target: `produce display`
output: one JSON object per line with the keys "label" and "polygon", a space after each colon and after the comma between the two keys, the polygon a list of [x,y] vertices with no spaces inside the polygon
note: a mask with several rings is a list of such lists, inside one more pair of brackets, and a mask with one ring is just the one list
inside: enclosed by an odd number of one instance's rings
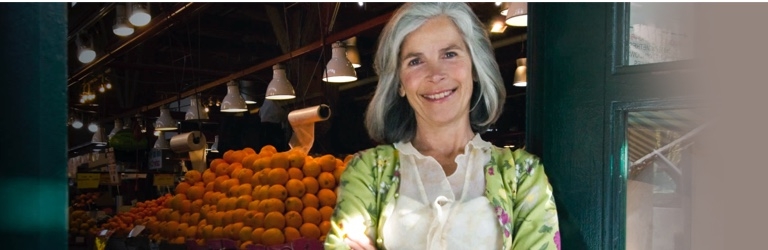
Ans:
{"label": "produce display", "polygon": [[330,228],[330,218],[335,206],[338,181],[350,156],[343,161],[331,155],[313,157],[297,150],[278,152],[273,146],[267,145],[258,152],[250,148],[226,151],[222,157],[212,160],[208,169],[203,172],[192,170],[185,173],[183,181],[176,186],[173,194],[139,204],[130,211],[116,216],[102,227],[126,233],[135,225],[144,224],[151,240],[166,241],[172,244],[186,244],[188,240],[193,240],[199,245],[205,245],[207,240],[218,239],[232,239],[242,250],[251,245],[262,245],[271,246],[285,244],[301,238],[323,241]]}

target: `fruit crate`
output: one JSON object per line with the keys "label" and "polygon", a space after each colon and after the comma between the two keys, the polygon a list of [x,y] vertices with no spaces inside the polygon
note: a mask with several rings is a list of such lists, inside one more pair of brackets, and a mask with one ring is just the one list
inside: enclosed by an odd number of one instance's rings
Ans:
{"label": "fruit crate", "polygon": [[[304,238],[300,238],[289,243],[271,246],[257,245],[250,245],[245,249],[250,250],[300,250],[298,249],[307,250],[323,250],[323,243],[317,240]],[[206,246],[199,246],[194,240],[187,240],[185,250],[220,250],[224,249],[229,250],[237,250],[242,249],[237,244],[237,242],[229,239],[212,239],[206,241]],[[166,248],[169,250],[180,250],[179,245],[175,248]]]}

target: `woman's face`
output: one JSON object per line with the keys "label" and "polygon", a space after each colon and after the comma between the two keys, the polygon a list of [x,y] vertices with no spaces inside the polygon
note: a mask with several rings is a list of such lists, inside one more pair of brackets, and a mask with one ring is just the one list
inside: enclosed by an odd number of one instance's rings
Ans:
{"label": "woman's face", "polygon": [[435,128],[463,122],[469,124],[469,104],[473,90],[472,71],[472,61],[469,50],[464,41],[458,29],[448,17],[440,16],[428,20],[420,27],[407,36],[401,46],[400,57],[400,78],[405,96],[415,112],[418,126],[422,127]]}

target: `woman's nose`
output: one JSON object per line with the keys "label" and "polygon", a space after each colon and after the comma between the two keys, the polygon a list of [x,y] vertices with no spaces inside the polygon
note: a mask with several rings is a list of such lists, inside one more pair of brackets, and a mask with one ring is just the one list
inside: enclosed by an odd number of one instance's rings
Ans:
{"label": "woman's nose", "polygon": [[445,69],[443,63],[437,62],[435,63],[431,63],[429,67],[430,79],[431,81],[435,82],[439,82],[446,78],[446,74]]}

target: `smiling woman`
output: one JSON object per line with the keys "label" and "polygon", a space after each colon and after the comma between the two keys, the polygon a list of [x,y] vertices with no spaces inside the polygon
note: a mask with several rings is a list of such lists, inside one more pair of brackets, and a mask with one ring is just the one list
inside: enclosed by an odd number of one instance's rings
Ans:
{"label": "smiling woman", "polygon": [[501,77],[485,28],[465,3],[407,3],[396,12],[381,34],[375,60],[379,82],[366,114],[366,127],[371,138],[383,144],[374,148],[359,152],[349,164],[341,177],[336,208],[331,219],[331,230],[326,238],[325,249],[444,249],[448,248],[465,249],[559,249],[559,228],[552,191],[538,157],[521,150],[495,147],[480,137],[500,115],[506,93]]}

